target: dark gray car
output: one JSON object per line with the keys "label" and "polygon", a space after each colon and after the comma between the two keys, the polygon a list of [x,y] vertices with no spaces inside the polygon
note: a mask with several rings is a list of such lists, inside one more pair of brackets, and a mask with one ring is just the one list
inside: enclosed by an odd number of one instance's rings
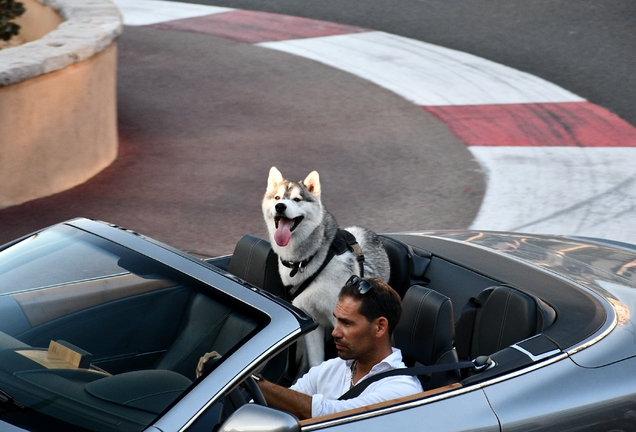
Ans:
{"label": "dark gray car", "polygon": [[[381,236],[391,261],[391,284],[404,299],[404,315],[393,337],[409,365],[438,365],[438,370],[419,370],[424,393],[334,415],[299,421],[289,414],[266,407],[250,375],[258,371],[271,380],[288,385],[291,379],[289,356],[297,339],[315,327],[313,320],[285,301],[286,291],[278,278],[276,257],[265,240],[247,236],[238,241],[234,255],[200,260],[134,232],[102,222],[76,218],[5,245],[0,251],[0,430],[65,431],[352,431],[420,430],[453,431],[575,430],[636,431],[636,333],[630,312],[636,308],[636,247],[602,240],[473,231],[423,232]],[[195,377],[195,367],[202,354],[217,350],[218,356],[200,379]]]}

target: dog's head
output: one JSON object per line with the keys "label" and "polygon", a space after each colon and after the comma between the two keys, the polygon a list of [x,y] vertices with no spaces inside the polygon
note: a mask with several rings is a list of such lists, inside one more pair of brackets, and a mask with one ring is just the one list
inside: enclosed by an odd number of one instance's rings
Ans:
{"label": "dog's head", "polygon": [[261,206],[271,239],[277,246],[284,247],[292,241],[302,241],[322,222],[323,210],[320,198],[321,187],[318,173],[314,170],[302,181],[291,181],[285,180],[280,172],[276,167],[271,167],[269,174],[266,192]]}

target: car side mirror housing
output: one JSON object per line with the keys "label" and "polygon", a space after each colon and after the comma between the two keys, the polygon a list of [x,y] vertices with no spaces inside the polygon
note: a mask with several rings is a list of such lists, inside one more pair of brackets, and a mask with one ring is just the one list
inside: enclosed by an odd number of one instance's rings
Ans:
{"label": "car side mirror housing", "polygon": [[241,407],[226,420],[219,428],[217,432],[242,432],[246,431],[255,432],[300,432],[300,424],[298,419],[294,416],[288,413],[256,404],[250,403]]}

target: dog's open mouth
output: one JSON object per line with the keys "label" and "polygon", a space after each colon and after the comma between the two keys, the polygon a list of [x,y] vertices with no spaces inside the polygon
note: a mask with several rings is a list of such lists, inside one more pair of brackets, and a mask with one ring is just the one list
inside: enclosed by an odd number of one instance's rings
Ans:
{"label": "dog's open mouth", "polygon": [[276,216],[274,219],[276,230],[274,236],[274,238],[278,246],[284,247],[288,244],[291,237],[291,234],[297,227],[303,219],[305,217],[300,216],[293,219],[289,219],[281,216]]}

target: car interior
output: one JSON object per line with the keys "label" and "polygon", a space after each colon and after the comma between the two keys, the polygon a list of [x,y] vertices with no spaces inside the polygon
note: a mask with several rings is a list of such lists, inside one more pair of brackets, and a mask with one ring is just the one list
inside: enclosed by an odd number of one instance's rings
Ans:
{"label": "car interior", "polygon": [[[418,249],[388,236],[380,236],[390,259],[391,273],[389,283],[403,298],[403,315],[393,334],[394,345],[401,349],[406,366],[450,364],[500,353],[498,360],[509,364],[496,364],[501,373],[529,364],[530,360],[505,349],[540,334],[556,321],[556,311],[539,298],[438,257],[427,251]],[[268,241],[246,234],[240,239],[231,257],[208,261],[243,279],[249,283],[283,298],[288,297],[278,275],[277,258]],[[452,369],[448,371],[418,376],[426,392],[446,386],[450,389],[462,384],[468,384],[481,378],[471,369]],[[540,340],[538,344],[544,351],[546,343],[551,350],[555,347],[548,341]],[[483,376],[493,376],[491,372]]]}
{"label": "car interior", "polygon": [[[118,422],[117,430],[141,430],[192,384],[196,365],[202,354],[214,350],[224,357],[260,327],[260,319],[177,281],[141,270],[108,278],[89,279],[36,291],[26,291],[0,297],[0,311],[6,318],[0,331],[0,379],[4,388],[17,389],[24,383],[32,385],[23,400],[54,397],[57,402],[42,410],[45,414],[69,403],[87,407],[86,418],[79,413],[73,422],[93,429],[95,409],[104,413],[104,430],[109,430],[108,422]],[[532,361],[509,347],[516,344],[528,344],[527,349],[546,343],[543,339],[532,340],[556,321],[556,311],[539,298],[388,236],[381,236],[391,264],[390,284],[403,298],[403,316],[393,335],[395,346],[401,349],[407,366],[451,364],[487,355],[494,359],[492,371],[476,373],[471,370],[452,368],[443,372],[418,376],[426,392],[420,396],[451,389],[526,365]],[[248,235],[241,238],[231,256],[211,259],[206,262],[284,300],[288,295],[278,275],[277,258],[266,240]],[[80,351],[90,353],[90,369],[48,367],[42,357],[51,341],[66,341]],[[289,385],[289,348],[269,360],[262,373],[271,381]],[[63,314],[41,306],[53,301],[62,306]],[[49,417],[32,416],[28,422],[49,421]]]}
{"label": "car interior", "polygon": [[[86,275],[74,282],[57,284],[41,289],[28,289],[0,296],[0,388],[11,396],[6,399],[0,398],[0,416],[26,428],[50,426],[52,430],[142,430],[162,412],[194,382],[197,363],[204,353],[214,349],[222,356],[229,355],[269,320],[224,298],[216,297],[193,281],[169,279],[171,273],[130,265],[135,260],[123,249],[120,254],[106,257],[119,264],[115,275],[94,277]],[[77,429],[65,422],[51,426],[56,418],[70,419]]]}
{"label": "car interior", "polygon": [[[96,411],[105,419],[118,425],[116,430],[141,430],[174,401],[195,379],[195,369],[200,357],[209,350],[214,350],[225,356],[238,346],[242,340],[258,327],[257,321],[205,295],[176,286],[96,306],[61,317],[14,336],[0,332],[0,378],[3,389],[14,389],[9,393],[24,402],[53,398],[56,402],[41,411],[53,413],[69,404],[86,413],[86,419],[75,419],[76,424],[93,429]],[[51,341],[65,343],[66,339],[74,342],[70,346],[76,352],[89,352],[90,367],[74,367],[51,356]],[[171,309],[176,306],[183,312],[173,320],[164,318],[169,317],[146,313],[148,309]],[[102,338],[94,338],[100,327],[110,332],[120,330],[127,343],[116,342],[116,335],[104,334]],[[37,415],[32,412],[29,424],[37,421]],[[93,335],[93,340],[86,340],[86,334]],[[29,390],[23,393],[13,386]]]}

